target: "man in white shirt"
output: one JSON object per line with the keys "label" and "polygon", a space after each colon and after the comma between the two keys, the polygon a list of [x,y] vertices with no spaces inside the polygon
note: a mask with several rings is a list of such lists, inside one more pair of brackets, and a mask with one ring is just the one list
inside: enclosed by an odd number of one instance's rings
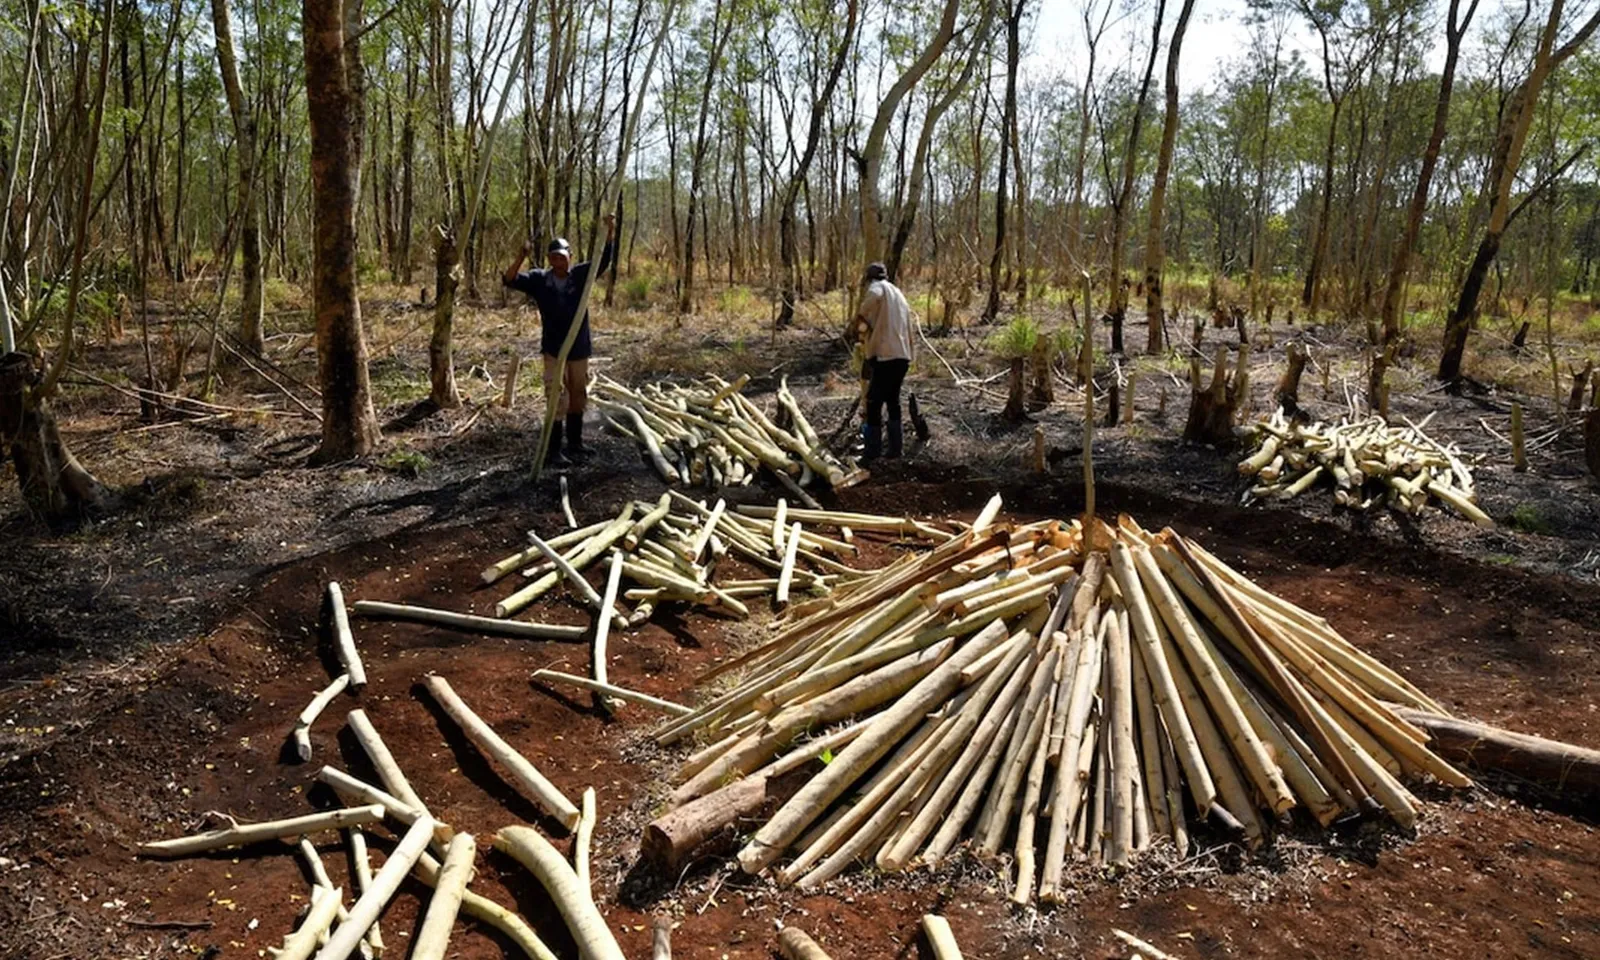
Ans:
{"label": "man in white shirt", "polygon": [[857,315],[858,331],[863,339],[865,351],[864,377],[868,378],[863,459],[872,460],[884,455],[885,426],[883,410],[887,404],[887,455],[891,458],[901,457],[903,449],[902,415],[900,393],[912,356],[910,306],[899,288],[889,281],[883,263],[871,263],[865,272],[865,288]]}

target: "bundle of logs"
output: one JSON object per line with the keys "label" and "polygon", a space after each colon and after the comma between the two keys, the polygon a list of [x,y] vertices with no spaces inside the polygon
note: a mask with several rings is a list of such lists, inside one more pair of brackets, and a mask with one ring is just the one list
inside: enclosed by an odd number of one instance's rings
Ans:
{"label": "bundle of logs", "polygon": [[1454,444],[1443,444],[1424,433],[1431,415],[1419,424],[1407,420],[1404,426],[1393,426],[1380,417],[1357,421],[1305,423],[1288,419],[1281,409],[1250,428],[1260,445],[1238,465],[1241,474],[1258,480],[1245,494],[1245,500],[1293,498],[1320,483],[1332,487],[1337,505],[1365,511],[1381,504],[1412,516],[1421,513],[1433,498],[1482,527],[1494,527],[1492,519],[1477,506],[1473,473]]}
{"label": "bundle of logs", "polygon": [[777,409],[771,417],[741,392],[749,377],[743,376],[730,383],[712,374],[698,381],[682,384],[664,382],[648,383],[636,390],[601,376],[594,386],[595,402],[614,430],[639,442],[657,471],[668,484],[703,484],[709,488],[749,485],[763,466],[769,469],[796,499],[815,509],[819,506],[803,489],[818,479],[835,489],[848,487],[866,475],[835,458],[813,429],[784,380],[776,394]]}
{"label": "bundle of logs", "polygon": [[[704,606],[740,618],[750,615],[746,600],[767,595],[781,608],[799,594],[820,597],[844,582],[868,575],[845,561],[859,554],[858,532],[943,540],[949,532],[916,520],[862,513],[843,513],[791,507],[781,498],[776,507],[731,506],[723,498],[710,505],[670,490],[654,502],[628,502],[616,516],[545,539],[529,530],[530,546],[489,566],[480,574],[483,584],[494,584],[516,571],[529,582],[495,604],[495,617],[508,619],[566,582],[591,609],[608,611],[606,619],[620,626],[640,626],[660,604],[674,602]],[[630,614],[608,581],[609,601],[582,576],[585,570],[609,553],[612,582],[622,578],[634,584],[620,598],[635,605]],[[440,611],[363,603],[356,606],[356,613],[426,620]],[[716,572],[733,568],[726,558],[770,576],[717,581]],[[573,629],[503,620],[499,632]],[[818,527],[830,527],[836,535],[820,532]],[[496,633],[492,619],[484,627]]]}
{"label": "bundle of logs", "polygon": [[[765,820],[737,856],[749,874],[779,864],[777,879],[809,890],[862,860],[888,872],[939,864],[964,837],[975,852],[1014,854],[1011,898],[1020,903],[1063,898],[1067,857],[1121,867],[1157,844],[1185,853],[1194,820],[1258,846],[1297,809],[1323,828],[1342,816],[1384,814],[1408,829],[1418,818],[1418,802],[1400,779],[1429,776],[1456,788],[1471,781],[1426,746],[1427,735],[1395,712],[1404,707],[1442,715],[1442,709],[1400,676],[1348,642],[1322,619],[1268,592],[1171,529],[1152,535],[1124,516],[1117,527],[1050,521],[996,526],[988,509],[968,530],[859,582],[739,660],[744,679],[656,731],[658,743],[705,742],[675,773],[674,808],[647,827],[644,850],[662,864],[677,865],[739,818]],[[802,770],[814,772],[793,795],[784,795]]]}

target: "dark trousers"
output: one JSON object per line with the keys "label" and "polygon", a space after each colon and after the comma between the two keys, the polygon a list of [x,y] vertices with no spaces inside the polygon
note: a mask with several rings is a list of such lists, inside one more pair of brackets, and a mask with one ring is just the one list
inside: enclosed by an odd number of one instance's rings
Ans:
{"label": "dark trousers", "polygon": [[909,367],[909,359],[878,359],[865,361],[869,380],[866,399],[867,444],[869,457],[878,455],[884,436],[884,406],[888,408],[888,436],[891,456],[899,456],[902,432],[901,388]]}

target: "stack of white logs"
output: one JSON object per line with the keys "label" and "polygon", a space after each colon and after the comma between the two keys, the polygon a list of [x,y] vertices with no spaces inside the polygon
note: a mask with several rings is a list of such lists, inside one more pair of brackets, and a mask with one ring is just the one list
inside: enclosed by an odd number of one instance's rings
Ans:
{"label": "stack of white logs", "polygon": [[863,860],[887,872],[940,863],[964,837],[981,853],[1014,853],[1013,899],[1060,899],[1067,856],[1121,866],[1152,846],[1169,840],[1185,853],[1191,818],[1205,819],[1255,845],[1297,806],[1323,827],[1347,814],[1384,812],[1405,828],[1415,824],[1418,804],[1399,778],[1426,774],[1455,787],[1470,780],[1427,749],[1425,734],[1397,716],[1390,703],[1444,712],[1403,678],[1345,640],[1323,620],[1265,591],[1206,551],[1169,530],[1153,536],[1124,516],[1115,530],[1097,522],[1087,543],[1082,525],[1047,521],[1011,527],[990,524],[998,497],[972,527],[929,552],[891,565],[740,659],[744,680],[657,731],[662,745],[698,737],[707,743],[676,771],[675,809],[647,828],[646,850],[698,843],[731,820],[763,809],[764,785],[798,769],[817,771],[756,832],[737,856],[745,871],[756,874],[786,858],[776,877],[808,890]]}
{"label": "stack of white logs", "polygon": [[1441,444],[1423,432],[1432,414],[1420,423],[1396,427],[1379,417],[1335,424],[1291,422],[1279,410],[1252,428],[1261,445],[1238,465],[1241,474],[1256,477],[1258,482],[1246,493],[1246,499],[1291,499],[1320,482],[1333,486],[1336,504],[1364,511],[1381,504],[1408,514],[1420,514],[1433,496],[1481,527],[1493,527],[1493,522],[1475,503],[1476,492],[1472,473],[1454,444]]}
{"label": "stack of white logs", "polygon": [[601,376],[594,387],[595,402],[613,428],[643,446],[657,472],[670,484],[702,484],[712,487],[748,485],[762,466],[768,468],[802,503],[807,501],[801,490],[818,478],[836,490],[848,486],[864,475],[834,457],[816,434],[785,382],[778,389],[776,417],[770,417],[740,392],[749,379],[745,375],[730,383],[712,374],[699,381],[683,384],[660,382],[646,384],[636,390]]}
{"label": "stack of white logs", "polygon": [[[746,600],[767,595],[783,606],[797,592],[820,596],[841,582],[868,575],[843,561],[858,555],[857,530],[942,540],[949,534],[927,524],[905,518],[793,508],[781,499],[776,507],[732,506],[720,498],[713,506],[671,490],[654,503],[628,503],[617,516],[545,540],[530,532],[533,545],[486,568],[480,577],[485,584],[495,583],[515,571],[531,581],[495,605],[496,617],[511,617],[566,581],[597,611],[604,598],[581,578],[582,572],[608,553],[623,578],[632,583],[622,598],[637,605],[631,614],[613,609],[613,615],[632,625],[641,625],[661,602],[681,602],[710,607],[743,619],[749,612]],[[772,574],[768,577],[715,580],[719,562],[728,557]],[[835,528],[837,537],[818,532],[817,527]]]}

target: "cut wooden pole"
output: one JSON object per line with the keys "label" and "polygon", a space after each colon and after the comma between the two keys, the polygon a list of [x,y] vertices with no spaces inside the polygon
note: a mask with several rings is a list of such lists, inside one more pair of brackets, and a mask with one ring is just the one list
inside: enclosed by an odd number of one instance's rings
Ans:
{"label": "cut wooden pole", "polygon": [[832,960],[829,956],[808,934],[796,927],[786,926],[779,934],[779,953],[786,960]]}
{"label": "cut wooden pole", "polygon": [[[574,565],[570,563],[554,548],[530,531],[529,537],[535,547],[539,549],[573,587],[590,607],[599,610],[603,604],[603,598],[588,582]],[[614,613],[613,617],[619,630],[626,628],[626,619]]]}
{"label": "cut wooden pole", "polygon": [[580,815],[573,847],[573,862],[574,872],[579,882],[586,888],[593,889],[590,873],[590,860],[593,835],[596,823],[596,794],[593,787],[587,787],[582,795]]}
{"label": "cut wooden pole", "polygon": [[433,896],[429,899],[425,915],[412,947],[411,960],[444,960],[448,949],[450,935],[461,906],[466,887],[472,876],[476,849],[474,837],[466,833],[457,833],[451,840],[435,884]]}
{"label": "cut wooden pole", "polygon": [[1003,504],[1001,494],[994,494],[986,503],[975,518],[970,529],[971,536],[976,537],[986,532],[996,519]]}
{"label": "cut wooden pole", "polygon": [[[580,570],[611,548],[613,544],[624,536],[631,525],[634,506],[630,503],[623,508],[621,514],[599,533],[592,536],[579,548],[565,558],[572,568]],[[554,570],[498,603],[494,612],[496,617],[508,617],[527,606],[558,584],[563,578],[563,573]]]}
{"label": "cut wooden pole", "polygon": [[801,539],[801,523],[795,520],[788,534],[775,600],[779,606],[787,605]]}
{"label": "cut wooden pole", "polygon": [[[519,915],[491,900],[467,890],[462,895],[461,912],[498,931],[519,948],[529,960],[558,960],[557,956]],[[425,884],[431,887],[437,885],[440,868],[439,862],[425,852],[417,861],[414,874]]]}
{"label": "cut wooden pole", "polygon": [[418,812],[426,812],[427,806],[412,787],[363,709],[350,710],[347,721],[358,742],[373,764],[384,787],[407,806]]}
{"label": "cut wooden pole", "polygon": [[787,499],[780,497],[771,521],[771,533],[772,551],[774,556],[783,556],[785,549],[785,535],[787,528]]}
{"label": "cut wooden pole", "polygon": [[558,682],[580,687],[607,697],[651,707],[675,716],[685,716],[692,712],[691,708],[646,694],[587,678],[548,669],[536,670],[531,679],[538,682]]}
{"label": "cut wooden pole", "polygon": [[933,914],[925,914],[921,921],[922,930],[929,943],[934,960],[962,960],[962,955],[949,923],[944,917]]}
{"label": "cut wooden pole", "polygon": [[333,923],[342,901],[343,888],[312,887],[311,908],[299,927],[286,937],[281,947],[268,949],[274,960],[308,960],[317,949],[319,939],[326,935]]}
{"label": "cut wooden pole", "polygon": [[357,616],[425,623],[485,634],[565,641],[580,641],[587,630],[581,626],[546,624],[493,618],[417,606],[365,600],[355,602],[353,609]]}
{"label": "cut wooden pole", "polygon": [[357,949],[367,931],[377,920],[433,837],[434,824],[431,818],[425,815],[410,827],[366,890],[349,910],[349,916],[330,936],[328,942],[316,955],[316,960],[347,960]]}
{"label": "cut wooden pole", "polygon": [[138,853],[142,856],[183,856],[278,839],[296,839],[307,833],[323,830],[337,830],[353,825],[365,825],[381,821],[386,811],[379,804],[360,807],[341,809],[279,820],[235,825],[194,835],[139,844]]}
{"label": "cut wooden pole", "polygon": [[[591,659],[593,678],[599,684],[608,684],[608,655],[607,642],[613,618],[623,570],[623,553],[619,550],[613,550],[606,586],[595,622],[594,636]],[[603,693],[596,697],[597,706],[608,712],[612,709],[612,705]]]}
{"label": "cut wooden pole", "polygon": [[651,960],[672,960],[671,940],[672,920],[668,916],[656,915],[652,921],[652,947]]}
{"label": "cut wooden pole", "polygon": [[1138,762],[1133,739],[1133,699],[1130,639],[1122,631],[1119,618],[1113,618],[1107,634],[1106,676],[1110,699],[1108,707],[1111,772],[1110,839],[1106,860],[1114,866],[1125,866],[1133,850],[1134,796],[1135,774]]}
{"label": "cut wooden pole", "polygon": [[576,828],[580,814],[578,808],[541,774],[534,765],[505,741],[459,698],[444,678],[438,675],[428,675],[424,684],[436,701],[479,749],[499,762],[502,767],[511,774],[511,781],[520,787],[545,810],[569,830]]}
{"label": "cut wooden pole", "polygon": [[587,886],[581,883],[573,869],[550,843],[533,828],[510,826],[501,829],[495,836],[495,847],[511,856],[533,873],[554,902],[575,942],[582,960],[624,960],[624,955],[595,904]]}
{"label": "cut wooden pole", "polygon": [[330,615],[330,627],[337,655],[349,679],[349,686],[358,692],[368,681],[350,629],[342,590],[337,582],[331,580],[327,586],[327,602]]}
{"label": "cut wooden pole", "polygon": [[1115,937],[1136,951],[1136,955],[1141,955],[1148,960],[1179,960],[1175,957],[1163,951],[1149,943],[1120,929],[1113,928],[1112,932]]}
{"label": "cut wooden pole", "polygon": [[[355,881],[355,891],[358,896],[368,890],[372,884],[373,875],[370,856],[365,833],[360,827],[353,826],[348,829],[349,846]],[[367,941],[375,955],[381,957],[385,949],[379,923],[375,921],[368,931]]]}
{"label": "cut wooden pole", "polygon": [[[535,547],[529,547],[498,562],[482,571],[480,578],[485,585],[490,585],[512,572],[523,568],[531,561],[544,555]],[[608,518],[579,529],[570,531],[551,538],[546,542],[560,550],[580,542],[604,530],[613,522],[615,518]]]}
{"label": "cut wooden pole", "polygon": [[739,854],[740,865],[746,873],[756,874],[772,863],[821,812],[919,722],[922,716],[957,690],[961,670],[1005,638],[1004,630],[994,632],[992,642],[980,643],[975,637],[898,699],[871,726],[818,775],[814,777],[763,826]]}
{"label": "cut wooden pole", "polygon": [[312,746],[309,735],[311,726],[331,701],[349,685],[349,674],[341,674],[315,696],[299,715],[292,734],[298,757],[303,762],[308,762],[312,756]]}
{"label": "cut wooden pole", "polygon": [[563,474],[559,479],[560,503],[564,517],[570,530],[575,530],[579,527],[571,506],[567,477]]}
{"label": "cut wooden pole", "polygon": [[1216,798],[1216,791],[1187,714],[1178,696],[1178,690],[1166,659],[1159,655],[1160,637],[1155,618],[1147,603],[1132,553],[1126,543],[1118,541],[1111,548],[1112,572],[1126,602],[1136,638],[1145,657],[1145,665],[1152,683],[1153,699],[1165,722],[1179,760],[1183,765],[1188,785],[1198,810],[1205,815]]}

